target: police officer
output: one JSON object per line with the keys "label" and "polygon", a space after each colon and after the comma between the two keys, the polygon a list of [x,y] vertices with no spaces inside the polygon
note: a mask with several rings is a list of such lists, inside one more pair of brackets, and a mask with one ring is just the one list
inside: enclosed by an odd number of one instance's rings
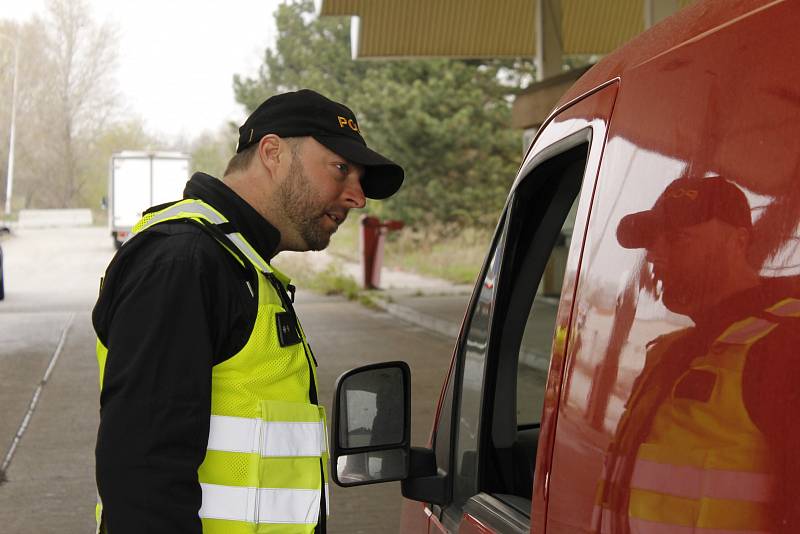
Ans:
{"label": "police officer", "polygon": [[325,415],[317,394],[316,361],[292,307],[293,286],[269,261],[281,251],[322,250],[352,208],[364,208],[365,198],[384,199],[397,192],[403,180],[403,168],[366,147],[353,111],[313,91],[305,90],[270,97],[241,126],[237,150],[221,181],[199,172],[188,181],[182,201],[150,208],[107,269],[93,314],[101,388],[101,415],[96,451],[98,529],[114,534],[151,532],[155,533],[324,532],[328,501]]}

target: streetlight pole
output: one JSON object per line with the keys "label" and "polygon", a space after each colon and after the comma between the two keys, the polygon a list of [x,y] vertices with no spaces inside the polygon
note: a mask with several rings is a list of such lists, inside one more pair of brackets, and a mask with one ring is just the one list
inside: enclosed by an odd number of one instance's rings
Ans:
{"label": "streetlight pole", "polygon": [[12,44],[14,48],[14,64],[12,88],[11,109],[11,117],[9,137],[9,148],[8,163],[6,184],[5,215],[8,216],[11,214],[11,200],[13,188],[14,162],[15,134],[16,95],[17,91],[18,66],[19,62],[19,54],[18,37],[16,41],[0,33],[0,37],[6,40]]}

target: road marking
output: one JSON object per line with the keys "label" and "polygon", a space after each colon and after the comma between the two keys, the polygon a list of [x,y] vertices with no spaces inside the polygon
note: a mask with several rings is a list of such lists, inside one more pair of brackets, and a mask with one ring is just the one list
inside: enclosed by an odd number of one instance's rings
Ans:
{"label": "road marking", "polygon": [[75,315],[73,312],[69,317],[65,325],[62,330],[59,342],[52,356],[42,379],[36,389],[34,393],[26,413],[18,429],[0,468],[0,485],[6,481],[5,475],[20,441],[28,426],[35,410],[44,387],[48,381],[55,365],[64,347],[68,333],[75,319]]}

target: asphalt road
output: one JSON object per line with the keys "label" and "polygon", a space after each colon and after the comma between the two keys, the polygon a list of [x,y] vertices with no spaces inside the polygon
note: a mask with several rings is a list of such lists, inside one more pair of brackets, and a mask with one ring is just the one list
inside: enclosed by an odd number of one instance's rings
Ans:
{"label": "asphalt road", "polygon": [[[41,230],[22,230],[3,242],[7,299],[0,302],[0,466],[6,465],[5,481],[0,484],[0,531],[8,534],[93,532],[95,495],[93,450],[98,418],[98,385],[90,314],[101,275],[114,250],[105,228],[68,228]],[[338,298],[324,297],[301,291],[296,306],[320,364],[321,396],[329,406],[335,379],[342,372],[365,363],[401,359],[408,361],[412,370],[413,444],[422,445],[427,439],[435,405],[452,350],[452,340],[409,325],[390,316]],[[401,503],[399,484],[392,483],[347,489],[332,486],[330,532],[350,534],[397,530]]]}

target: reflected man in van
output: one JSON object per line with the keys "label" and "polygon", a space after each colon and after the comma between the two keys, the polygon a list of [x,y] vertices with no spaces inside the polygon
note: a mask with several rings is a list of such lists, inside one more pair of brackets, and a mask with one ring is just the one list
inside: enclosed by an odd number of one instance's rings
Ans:
{"label": "reflected man in van", "polygon": [[800,485],[800,463],[793,458],[800,449],[800,433],[793,421],[800,408],[800,359],[800,301],[792,279],[763,278],[747,260],[747,251],[753,238],[750,207],[742,190],[722,177],[699,178],[683,176],[670,184],[649,210],[624,216],[617,229],[617,239],[624,248],[645,250],[652,273],[654,290],[669,311],[688,316],[695,325],[655,338],[648,345],[644,368],[637,378],[611,445],[599,498],[597,529],[601,532],[739,532],[800,532],[800,507],[795,496]]}

